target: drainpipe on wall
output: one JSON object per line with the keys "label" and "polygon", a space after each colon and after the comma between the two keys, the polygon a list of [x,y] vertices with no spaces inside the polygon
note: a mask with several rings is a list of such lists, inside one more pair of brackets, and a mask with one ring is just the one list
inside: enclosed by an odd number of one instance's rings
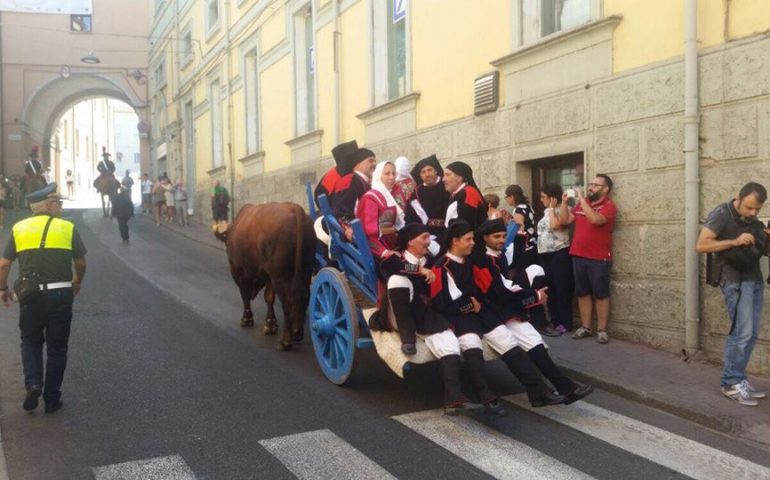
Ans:
{"label": "drainpipe on wall", "polygon": [[340,73],[340,40],[341,36],[339,15],[340,17],[340,8],[339,4],[340,0],[333,0],[334,12],[333,52],[334,54],[334,117],[335,145],[341,143],[341,104]]}
{"label": "drainpipe on wall", "polygon": [[697,0],[685,0],[684,102],[685,108],[684,128],[685,198],[685,347],[683,351],[685,361],[700,351],[700,299],[699,258],[695,248],[699,231],[699,106],[697,17],[698,11]]}
{"label": "drainpipe on wall", "polygon": [[236,215],[235,192],[234,186],[235,182],[235,162],[233,154],[233,145],[234,141],[233,130],[233,109],[232,91],[231,82],[232,75],[231,60],[231,42],[229,22],[230,20],[230,10],[231,4],[230,0],[225,0],[224,4],[225,8],[225,17],[224,15],[226,41],[225,50],[226,72],[228,107],[228,114],[227,118],[228,128],[228,153],[230,162],[229,171],[230,169],[229,182],[230,186],[229,190],[230,194],[230,211],[231,221],[233,221]]}

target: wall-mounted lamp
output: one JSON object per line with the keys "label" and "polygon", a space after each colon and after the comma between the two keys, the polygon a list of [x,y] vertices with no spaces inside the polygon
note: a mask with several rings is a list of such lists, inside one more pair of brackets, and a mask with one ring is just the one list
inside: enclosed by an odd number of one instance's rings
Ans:
{"label": "wall-mounted lamp", "polygon": [[138,69],[136,69],[128,73],[128,76],[134,79],[137,83],[141,84],[145,84],[147,79],[146,75]]}
{"label": "wall-mounted lamp", "polygon": [[81,58],[81,62],[88,64],[98,64],[100,63],[100,59],[95,55],[93,51],[88,54],[82,57]]}

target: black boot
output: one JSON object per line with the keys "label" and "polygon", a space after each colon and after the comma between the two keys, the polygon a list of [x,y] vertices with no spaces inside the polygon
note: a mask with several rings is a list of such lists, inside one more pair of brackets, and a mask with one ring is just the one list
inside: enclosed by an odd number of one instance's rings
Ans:
{"label": "black boot", "polygon": [[529,400],[533,407],[539,407],[563,403],[564,397],[560,395],[555,395],[545,384],[535,370],[529,358],[520,347],[516,347],[504,353],[501,357],[510,370],[522,384],[526,388]]}
{"label": "black boot", "polygon": [[482,349],[474,348],[463,352],[463,357],[466,363],[469,375],[474,388],[479,398],[480,403],[485,404],[497,399],[489,387],[486,380],[485,368]]}
{"label": "black boot", "polygon": [[398,331],[402,344],[402,352],[408,355],[414,355],[416,352],[416,339],[415,322],[412,313],[411,306],[410,293],[408,288],[392,288],[387,290],[388,298],[396,320]]}
{"label": "black boot", "polygon": [[562,395],[567,395],[574,390],[575,384],[570,379],[565,376],[551,358],[543,344],[540,344],[528,351],[527,353],[532,362],[557,390]]}
{"label": "black boot", "polygon": [[444,386],[444,413],[451,416],[458,415],[483,408],[482,405],[472,403],[462,394],[460,374],[461,360],[459,355],[448,355],[440,359],[441,369],[441,375]]}

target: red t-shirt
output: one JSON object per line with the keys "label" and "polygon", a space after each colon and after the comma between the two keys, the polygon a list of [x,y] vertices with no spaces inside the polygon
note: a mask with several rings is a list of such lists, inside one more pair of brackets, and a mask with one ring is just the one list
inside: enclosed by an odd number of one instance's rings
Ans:
{"label": "red t-shirt", "polygon": [[601,214],[608,221],[601,225],[593,225],[587,220],[580,203],[571,209],[575,218],[575,225],[570,254],[576,256],[590,259],[608,261],[612,261],[612,231],[616,217],[617,211],[615,204],[607,196],[602,200],[591,204],[594,211]]}

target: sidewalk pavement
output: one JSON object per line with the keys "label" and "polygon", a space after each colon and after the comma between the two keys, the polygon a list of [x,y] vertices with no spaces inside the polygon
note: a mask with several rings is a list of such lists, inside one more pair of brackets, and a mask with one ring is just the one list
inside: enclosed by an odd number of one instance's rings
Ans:
{"label": "sidewalk pavement", "polygon": [[[613,339],[606,345],[599,345],[594,337],[574,341],[568,334],[555,338],[544,338],[556,363],[577,380],[592,384],[599,388],[648,405],[713,429],[748,441],[766,449],[770,449],[770,379],[763,377],[753,377],[749,380],[757,388],[768,391],[769,395],[758,407],[745,407],[724,396],[720,389],[721,367],[701,362],[685,362],[675,355],[630,342]],[[215,238],[209,226],[192,221],[188,227],[164,223],[162,225],[190,239],[221,250],[224,245]]]}

